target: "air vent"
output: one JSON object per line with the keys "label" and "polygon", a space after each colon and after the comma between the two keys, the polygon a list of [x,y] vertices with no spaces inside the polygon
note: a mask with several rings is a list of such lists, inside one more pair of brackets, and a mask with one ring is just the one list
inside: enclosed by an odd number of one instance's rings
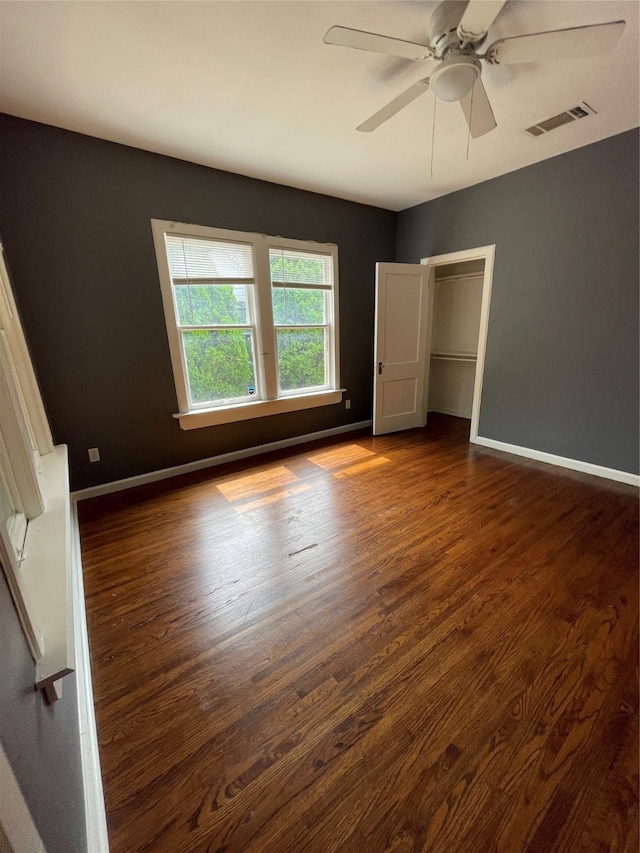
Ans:
{"label": "air vent", "polygon": [[533,136],[538,136],[576,120],[596,113],[596,111],[585,102],[581,104],[557,115],[539,122],[526,129],[526,132]]}

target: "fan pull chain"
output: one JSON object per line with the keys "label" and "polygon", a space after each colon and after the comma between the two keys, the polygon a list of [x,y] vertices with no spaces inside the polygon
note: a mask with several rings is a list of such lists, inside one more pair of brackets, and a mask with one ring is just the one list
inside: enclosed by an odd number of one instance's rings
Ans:
{"label": "fan pull chain", "polygon": [[192,324],[195,323],[194,316],[192,300],[192,290],[187,261],[184,238],[182,240],[182,249],[183,259],[185,270],[185,275],[188,283],[187,290],[189,306],[189,310]]}
{"label": "fan pull chain", "polygon": [[434,150],[435,129],[436,121],[436,110],[438,97],[434,97],[433,100],[434,105],[433,110],[433,118],[431,154],[430,171],[431,178],[433,179],[433,172]]}
{"label": "fan pull chain", "polygon": [[468,137],[467,144],[466,157],[467,163],[469,158],[469,152],[471,133],[471,127],[473,119],[473,107],[474,99],[475,81],[473,88],[472,86],[471,94],[470,113],[469,117],[468,130]]}

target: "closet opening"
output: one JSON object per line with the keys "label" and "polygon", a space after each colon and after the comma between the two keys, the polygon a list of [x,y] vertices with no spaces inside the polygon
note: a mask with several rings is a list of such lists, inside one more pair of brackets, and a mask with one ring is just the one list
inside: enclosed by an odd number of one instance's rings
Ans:
{"label": "closet opening", "polygon": [[484,268],[484,259],[443,265],[435,268],[430,359],[430,378],[428,392],[428,410],[471,420],[473,396],[478,349]]}
{"label": "closet opening", "polygon": [[427,369],[425,392],[427,400],[427,412],[441,413],[470,420],[470,442],[477,438],[481,398],[495,246],[422,259],[431,269],[430,288],[431,292],[430,327],[428,338]]}

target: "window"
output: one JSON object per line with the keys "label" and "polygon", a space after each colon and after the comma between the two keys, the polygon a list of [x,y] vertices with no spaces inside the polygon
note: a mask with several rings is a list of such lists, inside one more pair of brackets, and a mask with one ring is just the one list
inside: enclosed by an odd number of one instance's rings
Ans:
{"label": "window", "polygon": [[299,392],[304,389],[329,387],[332,367],[333,259],[330,255],[271,248],[269,252],[273,316],[276,335],[277,366],[279,392],[283,394]]}
{"label": "window", "polygon": [[169,234],[165,238],[173,295],[175,321],[180,337],[189,409],[203,406],[224,405],[249,399],[256,392],[256,374],[255,359],[257,334],[254,265],[251,245],[193,238]]}
{"label": "window", "polygon": [[337,246],[153,220],[152,224],[179,408],[178,417],[183,428],[187,429],[340,402],[338,371],[337,277]]}
{"label": "window", "polygon": [[35,662],[35,682],[52,702],[59,694],[59,679],[74,669],[72,610],[70,605],[71,553],[70,515],[67,450],[63,445],[54,447],[51,434],[21,325],[0,246],[0,564],[6,576],[23,629]]}
{"label": "window", "polygon": [[[43,515],[45,500],[42,488],[38,446],[28,402],[29,381],[32,377],[31,368],[4,261],[0,251],[0,560],[10,587],[34,660],[41,658],[43,648],[40,628],[29,604],[22,571],[28,522]],[[49,433],[42,438],[46,450],[53,449]]]}

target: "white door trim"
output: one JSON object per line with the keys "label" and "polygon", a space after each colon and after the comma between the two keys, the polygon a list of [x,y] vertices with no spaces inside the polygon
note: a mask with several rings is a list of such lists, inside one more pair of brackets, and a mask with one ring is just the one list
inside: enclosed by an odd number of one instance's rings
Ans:
{"label": "white door trim", "polygon": [[477,357],[475,372],[474,388],[470,432],[470,441],[475,442],[478,436],[478,428],[483,384],[486,348],[493,273],[495,254],[495,244],[421,259],[421,264],[427,265],[433,269],[441,265],[478,260],[484,260],[484,269],[482,299]]}

